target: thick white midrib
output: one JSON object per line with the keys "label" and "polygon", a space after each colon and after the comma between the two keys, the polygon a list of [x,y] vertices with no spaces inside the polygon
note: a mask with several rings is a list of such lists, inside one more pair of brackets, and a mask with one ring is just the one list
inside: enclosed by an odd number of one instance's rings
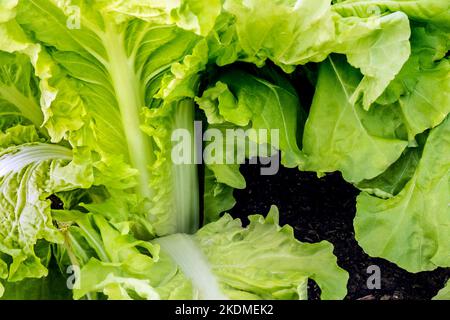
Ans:
{"label": "thick white midrib", "polygon": [[22,115],[33,123],[37,128],[41,127],[43,120],[43,115],[39,106],[34,100],[30,97],[25,96],[14,87],[10,86],[0,86],[0,97],[6,100],[12,104],[18,109],[19,109]]}
{"label": "thick white midrib", "polygon": [[62,146],[45,144],[37,144],[35,145],[26,146],[15,152],[12,149],[11,153],[7,153],[7,149],[4,154],[5,155],[0,156],[0,177],[12,172],[17,172],[31,163],[36,163],[49,160],[72,160],[73,156],[71,150]]}
{"label": "thick white midrib", "polygon": [[127,143],[129,158],[133,167],[139,171],[139,183],[137,188],[140,195],[145,198],[152,198],[152,192],[149,183],[150,175],[148,169],[153,160],[151,142],[140,129],[141,121],[140,111],[144,105],[144,98],[140,91],[141,86],[138,78],[134,71],[134,64],[133,60],[128,58],[126,54],[123,38],[123,34],[117,32],[115,26],[109,25],[106,29],[103,40],[109,61],[108,68],[117,99],[117,102],[120,109],[123,128]]}
{"label": "thick white midrib", "polygon": [[219,284],[216,277],[212,272],[208,261],[192,237],[186,234],[176,234],[154,240],[159,244],[164,252],[168,254],[177,264],[185,276],[191,280],[194,288],[198,291],[200,300],[228,300],[228,297],[221,292]]}
{"label": "thick white midrib", "polygon": [[187,129],[191,134],[191,160],[191,164],[173,164],[172,170],[174,177],[174,194],[176,221],[176,232],[181,233],[195,233],[199,227],[199,192],[197,166],[194,163],[194,155],[196,151],[195,142],[193,138],[194,130],[194,102],[191,100],[184,100],[178,103],[174,119],[174,129]]}

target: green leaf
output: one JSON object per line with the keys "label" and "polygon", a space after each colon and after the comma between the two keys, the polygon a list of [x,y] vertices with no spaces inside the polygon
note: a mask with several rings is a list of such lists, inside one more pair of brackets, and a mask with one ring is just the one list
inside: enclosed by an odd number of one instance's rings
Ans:
{"label": "green leaf", "polygon": [[10,125],[15,125],[2,132],[0,130],[0,149],[6,148],[27,143],[36,142],[40,142],[44,140],[39,135],[35,127],[31,125],[27,126],[24,126],[20,124],[16,125],[7,120],[9,126]]}
{"label": "green leaf", "polygon": [[391,104],[395,103],[397,107],[401,112],[405,124],[408,131],[409,140],[413,142],[416,135],[436,126],[440,124],[450,112],[450,96],[448,93],[450,90],[450,63],[449,59],[445,57],[450,46],[450,38],[444,30],[428,25],[413,28],[411,43],[412,43],[412,55],[395,79],[380,98],[379,102],[385,104]]}
{"label": "green leaf", "polygon": [[375,14],[382,14],[389,12],[401,11],[407,14],[411,19],[421,21],[437,23],[447,26],[450,19],[449,3],[445,0],[373,0],[345,0],[333,5],[332,9],[344,16],[353,15],[363,17],[369,16]]}
{"label": "green leaf", "polygon": [[[168,2],[168,10],[173,21],[181,28],[194,31],[198,34],[205,36],[213,29],[216,19],[222,11],[222,0],[183,0],[180,2],[178,1]],[[171,9],[172,4],[175,4],[175,8]]]}
{"label": "green leaf", "polygon": [[[311,0],[296,2],[288,0],[276,1],[266,0],[260,1],[252,0],[248,1],[236,0],[227,0],[224,5],[225,10],[234,16],[235,24],[236,39],[239,43],[239,47],[242,51],[237,56],[242,60],[254,63],[260,66],[264,63],[266,59],[270,59],[283,68],[286,72],[292,72],[295,65],[302,64],[311,61],[318,62],[324,59],[331,51],[320,53],[316,48],[333,41],[335,36],[335,27],[331,11],[330,0]],[[229,37],[229,32],[223,35]]]}
{"label": "green leaf", "polygon": [[221,213],[225,212],[233,208],[236,203],[236,201],[233,195],[234,188],[224,183],[220,183],[217,179],[215,173],[207,167],[205,169],[204,193],[203,197],[204,201],[204,220],[205,224],[215,221],[219,219]]}
{"label": "green leaf", "polygon": [[450,300],[450,280],[443,289],[439,291],[439,293],[432,299],[435,300]]}
{"label": "green leaf", "polygon": [[450,250],[449,243],[450,227],[448,219],[450,213],[448,203],[450,192],[450,164],[446,156],[450,151],[450,122],[448,118],[439,126],[431,131],[423,151],[421,159],[413,176],[400,193],[393,198],[385,200],[363,193],[357,198],[357,215],[354,223],[356,236],[359,243],[369,255],[384,258],[411,272],[416,272],[433,270],[440,266],[445,267],[450,267]]}
{"label": "green leaf", "polygon": [[[281,162],[288,167],[295,167],[302,164],[303,158],[297,143],[297,133],[298,129],[300,103],[295,91],[274,84],[241,71],[235,70],[221,75],[215,86],[205,91],[202,97],[196,99],[201,109],[205,110],[210,124],[227,122],[239,126],[259,130],[267,130],[267,141],[262,141],[259,133],[258,138],[250,138],[253,142],[258,144],[269,143],[276,149],[281,150]],[[273,136],[271,136],[272,130],[277,130],[279,140],[276,144]]]}
{"label": "green leaf", "polygon": [[[48,73],[39,76],[43,93],[53,98],[42,104],[45,124],[54,144],[66,139],[75,148],[88,148],[92,154],[96,185],[105,185],[112,193],[122,192],[125,203],[134,193],[140,206],[142,216],[148,216],[158,235],[179,231],[194,232],[198,226],[198,201],[195,166],[171,166],[170,159],[171,142],[169,132],[180,124],[191,131],[188,114],[193,114],[193,103],[186,98],[195,96],[199,85],[199,72],[204,69],[208,59],[208,47],[199,35],[181,29],[170,22],[174,21],[188,29],[192,27],[201,33],[207,32],[216,19],[212,16],[202,17],[203,11],[220,13],[217,5],[204,8],[196,2],[186,0],[166,7],[165,3],[133,1],[95,2],[79,0],[72,3],[80,8],[81,22],[80,28],[68,28],[65,4],[59,1],[34,0],[19,2],[16,19],[22,29],[40,45],[39,59],[41,67],[46,66]],[[194,191],[186,197],[184,186]],[[157,117],[164,125],[155,123]]]}
{"label": "green leaf", "polygon": [[303,141],[304,151],[307,156],[307,162],[303,169],[322,173],[340,170],[347,181],[356,183],[366,179],[374,178],[382,173],[401,156],[408,143],[402,139],[404,130],[402,120],[396,113],[395,108],[388,106],[377,106],[366,112],[360,104],[354,105],[349,102],[351,96],[355,91],[361,77],[357,70],[353,69],[339,56],[333,56],[321,65],[316,91],[309,116],[305,128]]}
{"label": "green leaf", "polygon": [[94,298],[96,293],[103,293],[111,299],[215,299],[219,298],[240,299],[303,299],[307,298],[306,283],[308,278],[314,279],[322,288],[322,299],[339,299],[345,297],[348,274],[337,266],[331,244],[324,242],[313,244],[299,243],[294,237],[292,228],[278,226],[278,211],[274,206],[266,218],[257,215],[250,217],[251,224],[244,229],[239,220],[234,220],[228,215],[204,227],[194,235],[176,234],[160,238],[150,242],[137,241],[131,235],[122,233],[101,216],[78,213],[59,215],[58,219],[68,222],[72,218],[71,226],[67,231],[69,236],[80,232],[87,241],[83,246],[72,246],[72,238],[66,236],[66,246],[73,257],[81,256],[76,251],[85,251],[92,247],[96,252],[87,263],[78,261],[81,271],[78,280],[75,284],[74,297],[78,299],[84,296]]}
{"label": "green leaf", "polygon": [[406,15],[400,11],[386,16],[378,17],[372,17],[364,19],[352,17],[342,19],[338,27],[340,33],[338,36],[338,42],[342,42],[334,52],[346,54],[348,62],[354,67],[359,68],[364,77],[352,95],[350,100],[354,105],[361,97],[363,108],[367,111],[370,107],[384,91],[389,84],[400,71],[410,54],[410,29],[409,22]]}
{"label": "green leaf", "polygon": [[8,281],[19,281],[25,278],[47,276],[47,270],[35,253],[34,247],[40,238],[53,243],[61,243],[63,240],[62,236],[53,224],[50,212],[51,203],[48,197],[56,192],[65,191],[88,187],[93,183],[92,169],[85,155],[78,153],[74,154],[71,150],[61,146],[39,143],[30,143],[3,149],[0,153],[0,216],[3,222],[0,229],[0,252],[7,254],[12,258],[8,277]]}
{"label": "green leaf", "polygon": [[401,191],[402,191],[407,182],[412,178],[415,172],[421,156],[421,150],[418,148],[411,148],[406,150],[402,156],[384,172],[380,175],[370,180],[364,180],[357,184],[357,187],[361,190],[381,198],[390,198],[396,195]]}
{"label": "green leaf", "polygon": [[5,293],[3,297],[0,296],[3,300],[71,300],[71,292],[67,287],[66,278],[55,268],[51,268],[47,277],[39,279],[26,279],[19,282],[9,282],[5,283]]}
{"label": "green leaf", "polygon": [[[299,100],[295,91],[287,79],[275,72],[272,73],[275,84],[263,79],[238,70],[233,70],[221,75],[215,85],[204,91],[202,97],[197,97],[196,101],[207,116],[209,133],[215,131],[222,137],[218,142],[216,137],[211,137],[211,141],[206,146],[204,154],[208,172],[214,174],[206,178],[205,191],[205,221],[210,222],[216,220],[222,212],[232,208],[235,203],[231,188],[245,189],[246,185],[245,179],[239,171],[240,165],[248,158],[264,154],[265,149],[269,156],[281,149],[281,161],[285,166],[292,167],[300,165],[303,160],[303,156],[298,146],[297,137],[304,120]],[[272,136],[272,130],[276,130],[277,136]],[[265,137],[263,129],[267,133]]]}
{"label": "green leaf", "polygon": [[[96,293],[101,293],[114,300],[123,299],[178,299],[188,296],[191,291],[190,284],[165,254],[161,255],[158,246],[150,243],[137,240],[129,234],[123,233],[114,227],[102,216],[89,214],[75,213],[66,213],[56,218],[72,225],[67,231],[66,241],[67,253],[71,258],[71,263],[80,266],[81,270],[73,291],[75,300],[83,297],[94,298]],[[78,258],[88,253],[94,248],[95,254],[89,254],[89,259],[85,261]],[[84,238],[85,242],[79,240]]]}
{"label": "green leaf", "polygon": [[[147,213],[146,217],[154,227],[158,235],[165,235],[180,232],[192,233],[199,229],[199,192],[197,168],[195,164],[195,155],[196,145],[194,139],[194,102],[190,99],[185,99],[178,102],[177,101],[165,104],[159,108],[151,109],[146,109],[144,113],[145,121],[141,128],[146,133],[154,140],[155,161],[149,165],[152,176],[149,182],[155,193],[149,208],[145,208]],[[178,144],[183,147],[182,153],[186,152],[187,159],[175,159]],[[173,135],[180,130],[183,134],[180,141],[176,141]]]}
{"label": "green leaf", "polygon": [[[4,279],[7,278],[8,274],[8,267],[6,263],[0,258],[0,279]],[[4,294],[4,292],[5,290],[3,285],[0,281],[0,299]]]}
{"label": "green leaf", "polygon": [[365,75],[351,99],[353,104],[362,99],[364,108],[368,110],[403,66],[410,54],[410,29],[407,15],[401,12],[396,12],[382,16],[375,14],[368,16],[342,16],[333,10],[329,0],[311,0],[294,2],[290,0],[271,1],[271,0],[257,1],[227,0],[224,5],[225,10],[232,16],[223,16],[218,21],[216,33],[208,39],[213,55],[220,66],[239,60],[249,62],[262,66],[268,58],[281,67],[286,72],[292,72],[296,66],[312,62],[321,62],[332,53],[346,54],[350,63]]}
{"label": "green leaf", "polygon": [[39,103],[40,95],[37,80],[34,76],[32,66],[28,57],[22,54],[9,54],[4,52],[0,52],[0,115],[2,118],[2,122],[7,120],[13,122],[14,118],[33,125],[39,129],[43,123],[44,119]]}
{"label": "green leaf", "polygon": [[322,289],[322,299],[342,299],[346,293],[347,273],[336,265],[336,259],[332,253],[333,249],[331,244],[324,242],[313,244],[302,243],[295,240],[292,228],[288,226],[280,227],[278,223],[278,210],[273,206],[266,219],[258,215],[250,216],[250,225],[244,229],[239,220],[233,220],[231,216],[226,215],[219,220],[204,227],[193,236],[181,235],[174,235],[156,240],[161,246],[162,252],[167,252],[178,263],[185,274],[192,281],[193,286],[200,298],[221,298],[226,297],[232,299],[306,299],[307,295],[306,288],[307,278],[314,279]]}

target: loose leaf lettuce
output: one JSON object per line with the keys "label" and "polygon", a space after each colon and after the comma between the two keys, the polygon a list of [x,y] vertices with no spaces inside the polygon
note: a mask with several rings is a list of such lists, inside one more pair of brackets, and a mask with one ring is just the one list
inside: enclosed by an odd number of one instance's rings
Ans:
{"label": "loose leaf lettuce", "polygon": [[[188,54],[199,55],[206,48],[198,44],[199,36],[162,21],[159,14],[154,16],[153,6],[135,0],[128,5],[121,1],[110,3],[102,1],[92,3],[80,0],[73,3],[81,8],[81,29],[67,29],[63,3],[56,1],[19,1],[16,18],[22,28],[39,42],[49,71],[47,93],[54,92],[54,99],[43,107],[46,127],[54,143],[66,140],[75,148],[82,147],[89,148],[93,154],[96,184],[102,184],[113,190],[124,190],[124,201],[130,197],[125,193],[136,193],[142,205],[142,215],[150,212],[158,234],[164,234],[196,227],[195,221],[177,225],[180,220],[196,217],[196,196],[178,198],[178,187],[189,187],[197,182],[194,170],[190,176],[181,177],[174,172],[178,169],[162,164],[171,162],[167,152],[171,147],[170,136],[161,137],[176,127],[177,118],[187,123],[194,106],[188,102],[177,103],[187,96],[186,90],[195,90],[199,72],[203,65],[192,64]],[[158,92],[167,92],[178,96],[163,101],[155,97]],[[148,118],[166,124],[154,130],[155,123],[145,125]],[[173,93],[171,88],[176,84],[178,89],[185,88],[182,93]],[[166,183],[159,183],[162,174]]]}
{"label": "loose leaf lettuce", "polygon": [[[201,109],[205,110],[209,123],[213,124],[230,123],[240,127],[259,130],[264,129],[268,131],[268,143],[271,143],[270,130],[275,129],[279,131],[279,143],[275,147],[282,151],[281,160],[286,167],[295,167],[302,164],[303,158],[297,143],[296,133],[298,126],[300,110],[300,105],[297,95],[288,88],[284,88],[240,71],[232,71],[226,74],[221,75],[215,87],[206,90],[201,98],[196,99]],[[253,141],[258,144],[266,141]]]}
{"label": "loose leaf lettuce", "polygon": [[[345,286],[348,274],[336,265],[336,259],[332,253],[332,246],[326,242],[311,244],[301,243],[294,239],[293,230],[288,226],[282,227],[278,226],[278,212],[274,206],[266,218],[256,215],[250,217],[250,225],[244,229],[239,220],[234,220],[228,215],[204,227],[194,235],[178,234],[160,238],[151,243],[134,240],[130,235],[121,233],[100,216],[65,212],[56,213],[56,219],[67,222],[72,219],[72,226],[68,229],[67,246],[81,267],[78,285],[74,292],[76,299],[89,294],[102,293],[112,299],[127,299],[133,297],[144,299],[302,299],[307,297],[306,286],[308,278],[314,279],[322,289],[322,299],[340,299],[346,294]],[[95,250],[95,256],[83,263],[83,253],[88,247]],[[73,245],[77,242],[85,245]]]}
{"label": "loose leaf lettuce", "polygon": [[410,141],[414,141],[416,135],[436,126],[441,123],[450,112],[450,96],[448,93],[450,90],[450,61],[446,56],[447,52],[450,47],[450,36],[444,31],[431,25],[425,25],[412,28],[412,53],[409,59],[395,79],[394,79],[378,101],[383,104],[396,104],[402,115],[406,127],[408,131],[408,137]]}
{"label": "loose leaf lettuce", "polygon": [[[209,124],[208,130],[215,130],[227,138],[221,143],[214,140],[205,146],[205,160],[208,172],[214,174],[206,177],[205,210],[204,215],[207,222],[215,221],[221,213],[233,207],[235,202],[232,193],[232,188],[239,189],[245,189],[246,185],[245,179],[239,171],[240,165],[247,159],[259,156],[277,156],[281,150],[281,163],[285,166],[291,168],[303,165],[304,158],[298,146],[297,133],[304,124],[304,113],[294,88],[284,77],[267,69],[263,69],[262,74],[268,73],[267,79],[237,70],[232,70],[220,75],[216,81],[215,85],[205,90],[201,97],[196,98],[196,102],[205,113]],[[209,146],[215,146],[222,145],[214,152],[221,152],[221,156],[213,155],[219,158],[220,163],[215,163],[209,152]],[[266,130],[267,135],[251,135],[258,130]],[[277,137],[272,137],[272,130],[277,130]],[[230,138],[229,129],[235,135]]]}
{"label": "loose leaf lettuce", "polygon": [[[18,281],[28,278],[39,278],[47,275],[46,263],[35,251],[35,247],[42,238],[51,243],[62,243],[62,237],[54,226],[50,214],[51,201],[47,199],[53,193],[89,187],[93,182],[93,172],[89,154],[82,150],[72,150],[68,147],[49,144],[47,131],[41,127],[44,119],[39,102],[41,96],[35,70],[26,54],[1,52],[0,57],[2,64],[0,70],[0,110],[2,122],[0,128],[0,215],[2,222],[0,233],[0,255],[1,267],[0,278],[6,278],[10,281]],[[9,261],[7,266],[4,261]]]}
{"label": "loose leaf lettuce", "polygon": [[64,240],[58,230],[54,227],[50,213],[51,202],[47,198],[55,192],[67,191],[79,188],[88,188],[92,183],[92,171],[88,159],[82,159],[82,155],[75,161],[71,150],[61,146],[38,143],[9,147],[0,152],[0,214],[2,221],[0,232],[0,252],[9,255],[13,260],[9,267],[8,280],[17,281],[30,277],[38,278],[47,275],[47,270],[35,254],[34,247],[40,238],[52,243],[60,243]]}
{"label": "loose leaf lettuce", "polygon": [[[197,152],[191,152],[188,163],[175,164],[173,134],[178,128],[188,133],[191,151],[199,149],[194,140],[194,119],[204,119],[204,127],[223,134],[228,129],[279,129],[280,144],[257,137],[239,137],[237,149],[250,159],[251,153],[239,143],[268,146],[266,156],[281,151],[282,165],[319,173],[341,171],[345,179],[362,190],[358,200],[355,227],[357,240],[368,254],[388,259],[408,271],[415,272],[450,266],[449,211],[449,68],[449,3],[443,0],[386,1],[350,0],[215,0],[211,1],[75,0],[0,0],[0,221],[0,294],[8,298],[54,298],[47,288],[54,283],[64,285],[60,275],[70,266],[80,267],[81,275],[73,285],[74,299],[307,299],[307,279],[317,281],[324,299],[344,298],[348,274],[337,266],[330,243],[305,244],[295,240],[292,227],[279,227],[277,210],[273,207],[267,217],[251,216],[247,228],[225,213],[234,205],[233,190],[247,187],[239,163],[206,164],[202,189],[198,183]],[[205,146],[206,160],[214,144],[227,149],[230,141],[210,141]],[[305,81],[316,88],[311,107],[304,87]],[[203,225],[201,229],[200,197],[204,199]],[[59,298],[67,298],[67,290],[60,291]],[[444,288],[437,298],[447,296]],[[232,157],[225,151],[222,160]]]}
{"label": "loose leaf lettuce", "polygon": [[212,272],[217,276],[226,295],[232,299],[262,298],[267,299],[303,299],[307,298],[306,283],[308,278],[315,280],[322,290],[322,299],[342,299],[346,293],[347,273],[337,266],[336,259],[332,253],[332,245],[325,241],[313,244],[302,243],[295,240],[292,227],[288,226],[279,227],[278,212],[277,207],[272,207],[266,219],[259,215],[250,216],[250,225],[243,229],[239,220],[233,220],[228,214],[216,222],[208,225],[201,229],[194,237],[211,265]]}
{"label": "loose leaf lettuce", "polygon": [[[227,0],[223,6],[230,15],[218,20],[217,34],[210,39],[211,45],[220,55],[217,60],[219,64],[228,64],[233,62],[232,58],[263,65],[268,58],[288,72],[292,72],[297,65],[323,61],[332,52],[346,54],[349,62],[363,73],[364,77],[351,98],[353,104],[362,98],[364,108],[369,109],[372,103],[379,97],[390,82],[400,70],[410,54],[410,46],[409,42],[410,30],[407,16],[401,12],[380,16],[375,14],[368,17],[352,16],[342,16],[332,10],[329,0],[288,1],[290,0],[274,1],[269,0],[257,1]],[[223,55],[230,58],[224,61]]]}

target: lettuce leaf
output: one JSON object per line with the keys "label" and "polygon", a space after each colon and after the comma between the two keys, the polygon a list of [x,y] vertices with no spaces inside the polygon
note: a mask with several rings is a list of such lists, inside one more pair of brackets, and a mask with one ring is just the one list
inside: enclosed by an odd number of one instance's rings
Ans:
{"label": "lettuce leaf", "polygon": [[92,183],[92,170],[88,159],[83,159],[82,155],[73,155],[71,150],[61,146],[41,143],[32,143],[6,148],[0,152],[0,215],[3,222],[0,231],[0,252],[6,254],[12,258],[8,274],[8,281],[18,281],[28,277],[41,277],[47,275],[47,270],[34,253],[34,247],[40,238],[52,243],[60,243],[64,240],[58,230],[54,227],[50,213],[51,202],[47,198],[56,192],[73,190],[79,188],[88,188]]}
{"label": "lettuce leaf", "polygon": [[[49,243],[61,243],[63,239],[57,228],[53,224],[50,213],[51,201],[47,198],[57,192],[68,191],[80,188],[89,188],[93,182],[93,172],[89,154],[84,149],[74,150],[66,146],[50,144],[48,140],[49,135],[42,126],[44,119],[40,104],[42,98],[38,79],[34,74],[39,72],[32,65],[28,54],[11,50],[11,53],[0,52],[1,65],[0,72],[0,112],[1,116],[0,133],[0,215],[2,222],[0,229],[0,277],[9,281],[20,281],[26,278],[40,278],[47,275],[47,266],[44,260],[36,253],[35,248],[39,241],[44,239]],[[29,48],[31,44],[23,46]]]}
{"label": "lettuce leaf", "polygon": [[[185,25],[192,8],[197,13],[198,6],[186,1],[167,9],[163,4],[148,4],[138,1],[91,2],[82,0],[73,2],[81,9],[81,29],[67,29],[64,4],[59,1],[19,1],[15,20],[29,37],[39,43],[41,63],[46,65],[48,71],[45,78],[40,76],[41,83],[49,83],[43,89],[43,94],[52,95],[53,99],[43,104],[44,124],[54,144],[67,139],[73,148],[88,148],[92,154],[96,185],[105,185],[111,192],[123,190],[125,202],[132,194],[137,194],[142,215],[151,215],[157,234],[196,230],[199,224],[194,222],[198,213],[196,196],[184,197],[180,196],[180,189],[197,184],[195,167],[183,168],[169,166],[171,142],[166,133],[176,128],[178,118],[188,123],[194,112],[194,104],[183,100],[194,93],[198,85],[199,73],[206,63],[205,45],[199,42],[199,36],[168,23],[174,19]],[[196,29],[204,33],[212,22],[199,19]],[[161,121],[165,126],[154,123],[150,121]],[[187,172],[180,176],[175,172]]]}
{"label": "lettuce leaf", "polygon": [[445,287],[441,290],[439,292],[433,299],[434,300],[450,300],[450,282],[448,282]]}
{"label": "lettuce leaf", "polygon": [[401,112],[406,127],[408,131],[408,137],[413,145],[416,135],[421,133],[440,124],[450,112],[450,97],[447,93],[450,89],[450,62],[446,55],[450,47],[450,37],[444,30],[437,28],[432,25],[425,25],[423,26],[417,26],[412,29],[412,36],[411,40],[412,48],[412,53],[409,59],[400,72],[394,80],[379,99],[379,102],[383,104],[395,104]]}
{"label": "lettuce leaf", "polygon": [[213,58],[217,54],[217,61],[219,65],[229,64],[237,60],[251,62],[261,67],[268,58],[287,72],[292,72],[296,66],[312,62],[322,62],[333,52],[347,55],[350,65],[360,69],[364,76],[350,100],[353,104],[362,99],[364,109],[368,110],[398,73],[408,58],[410,51],[410,29],[407,15],[402,12],[396,12],[386,15],[371,15],[367,18],[356,15],[342,16],[334,10],[330,0],[321,0],[295,1],[287,0],[273,1],[269,0],[259,1],[226,0],[224,6],[226,16],[218,17],[216,31],[210,38]]}
{"label": "lettuce leaf", "polygon": [[[56,220],[67,222],[72,219],[71,227],[67,229],[66,246],[81,267],[78,287],[74,291],[74,298],[101,293],[112,299],[128,299],[133,297],[143,299],[307,299],[306,285],[308,278],[314,279],[322,289],[322,299],[341,299],[346,293],[347,273],[338,267],[330,243],[304,244],[294,239],[293,228],[286,226],[281,228],[278,224],[278,212],[274,206],[266,218],[258,215],[250,216],[250,225],[244,229],[239,220],[234,220],[228,215],[202,228],[194,235],[176,234],[156,239],[150,243],[135,240],[128,234],[122,233],[100,216],[71,212],[55,212]],[[95,249],[95,255],[86,262],[81,258],[88,247]]]}
{"label": "lettuce leaf", "polygon": [[357,199],[357,215],[354,223],[356,238],[365,251],[372,256],[383,257],[411,272],[416,272],[433,270],[439,267],[450,267],[449,229],[448,218],[450,211],[448,204],[449,194],[450,164],[447,158],[441,156],[449,153],[450,144],[449,138],[450,122],[448,117],[443,123],[431,131],[414,175],[399,194],[389,199],[381,199],[363,192]]}
{"label": "lettuce leaf", "polygon": [[29,278],[18,282],[5,282],[5,294],[0,298],[3,300],[70,300],[72,297],[71,292],[67,287],[67,280],[63,274],[61,274],[60,270],[50,265],[49,268],[48,276],[40,279]]}
{"label": "lettuce leaf", "polygon": [[[450,266],[448,230],[449,162],[446,157],[449,146],[449,3],[442,0],[337,1],[325,0],[182,0],[176,1],[108,0],[9,0],[0,2],[0,221],[0,296],[22,298],[21,290],[29,290],[29,297],[50,298],[48,287],[71,265],[81,267],[81,277],[73,290],[74,299],[307,299],[307,279],[317,281],[324,299],[343,299],[348,274],[337,266],[330,243],[307,244],[296,241],[291,226],[280,227],[276,207],[266,217],[252,216],[247,227],[223,213],[235,205],[233,190],[247,187],[239,165],[252,155],[246,148],[244,158],[232,164],[207,163],[201,189],[195,153],[190,155],[191,163],[175,164],[173,134],[178,128],[191,134],[189,142],[196,151],[194,119],[206,119],[207,128],[223,134],[228,129],[279,129],[279,144],[260,137],[238,137],[238,151],[248,144],[267,147],[267,156],[281,152],[282,165],[323,174],[339,170],[347,181],[360,188],[355,226],[357,240],[369,255],[386,258],[412,273]],[[316,87],[311,108],[303,88],[303,79]],[[204,199],[203,225],[201,229],[200,197]],[[204,150],[209,152],[216,141],[209,141]],[[221,157],[227,161],[231,157],[226,151]],[[228,140],[217,144],[228,148]]]}
{"label": "lettuce leaf", "polygon": [[381,198],[391,198],[401,192],[408,181],[413,177],[421,156],[422,151],[420,147],[406,149],[402,156],[385,171],[381,175],[369,180],[364,180],[357,184],[356,186],[361,190]]}
{"label": "lettuce leaf", "polygon": [[350,15],[365,16],[369,16],[375,13],[382,14],[389,12],[401,11],[407,14],[413,20],[428,22],[432,22],[447,27],[450,20],[450,6],[447,0],[387,0],[345,0],[337,2],[332,9],[344,16]]}
{"label": "lettuce leaf", "polygon": [[347,64],[341,56],[332,56],[320,66],[318,82],[311,109],[305,128],[303,144],[307,159],[304,169],[320,173],[333,172],[339,170],[347,181],[356,183],[366,179],[372,179],[384,172],[389,166],[397,160],[408,145],[404,135],[404,126],[401,118],[393,106],[377,106],[366,112],[361,105],[353,105],[349,102],[349,98],[355,91],[361,77],[360,73]]}
{"label": "lettuce leaf", "polygon": [[[273,146],[281,151],[281,162],[287,167],[293,168],[302,165],[303,157],[298,146],[297,137],[298,125],[302,122],[300,110],[301,106],[297,95],[293,89],[274,84],[262,79],[241,71],[234,70],[221,75],[215,86],[206,90],[201,98],[197,98],[196,101],[201,109],[205,110],[206,115],[210,124],[216,124],[229,123],[246,129],[250,128],[258,130],[263,129],[268,130],[268,140],[271,141],[270,130],[275,129],[279,131],[279,144]],[[266,141],[253,141],[260,144]]]}
{"label": "lettuce leaf", "polygon": [[[26,123],[34,125],[36,128],[40,128],[43,123],[44,119],[39,103],[40,95],[36,78],[32,67],[28,57],[23,54],[12,54],[4,52],[0,52],[0,116],[1,114],[0,127],[4,130],[18,123],[26,124]],[[16,135],[10,134],[11,138]],[[42,129],[40,133],[45,133]]]}

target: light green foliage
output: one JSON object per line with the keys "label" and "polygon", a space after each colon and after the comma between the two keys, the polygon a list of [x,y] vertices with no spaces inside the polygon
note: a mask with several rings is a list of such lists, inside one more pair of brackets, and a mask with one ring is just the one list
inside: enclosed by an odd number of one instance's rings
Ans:
{"label": "light green foliage", "polygon": [[[338,266],[329,242],[309,244],[296,241],[291,226],[280,227],[278,211],[274,206],[266,217],[253,215],[246,227],[225,212],[235,205],[233,190],[247,187],[239,163],[208,163],[202,171],[196,163],[175,163],[173,133],[180,129],[189,134],[192,151],[195,119],[203,119],[204,127],[222,134],[228,130],[268,130],[269,136],[240,136],[234,151],[243,151],[243,161],[252,155],[245,145],[268,146],[267,157],[281,151],[281,165],[322,174],[338,171],[363,192],[358,198],[355,236],[367,254],[387,259],[412,273],[450,266],[449,212],[450,130],[449,2],[444,0],[343,0],[148,0],[0,0],[0,296],[11,299],[62,299],[71,296],[76,299],[307,299],[307,279],[317,281],[324,299],[342,299],[346,294],[347,273]],[[307,78],[315,88],[312,106],[302,105],[307,91],[296,79]],[[67,267],[81,268],[73,290],[66,290]],[[270,129],[279,131],[279,143],[273,142]],[[446,288],[436,298],[448,297]],[[229,140],[218,144],[228,150]],[[232,157],[225,152],[221,159],[228,160]]]}
{"label": "light green foliage", "polygon": [[435,300],[450,300],[450,282],[448,282],[446,286],[440,291],[439,291],[438,295],[433,298]]}
{"label": "light green foliage", "polygon": [[382,173],[394,162],[398,159],[408,144],[399,133],[403,124],[392,106],[374,106],[369,112],[365,111],[361,105],[353,105],[349,100],[356,88],[361,75],[340,57],[333,56],[321,65],[317,87],[309,117],[306,124],[303,142],[304,148],[307,158],[305,169],[322,173],[326,172],[341,171],[345,179],[351,182],[356,182],[373,178]]}
{"label": "light green foliage", "polygon": [[449,239],[450,231],[448,221],[450,214],[448,203],[450,192],[450,162],[448,158],[450,151],[450,122],[448,118],[439,126],[432,130],[427,140],[421,157],[414,174],[400,193],[393,197],[385,200],[363,193],[358,197],[357,212],[355,223],[356,237],[361,245],[370,255],[382,257],[394,262],[403,268],[412,272],[435,269],[440,266],[445,267],[450,267],[450,243]]}

